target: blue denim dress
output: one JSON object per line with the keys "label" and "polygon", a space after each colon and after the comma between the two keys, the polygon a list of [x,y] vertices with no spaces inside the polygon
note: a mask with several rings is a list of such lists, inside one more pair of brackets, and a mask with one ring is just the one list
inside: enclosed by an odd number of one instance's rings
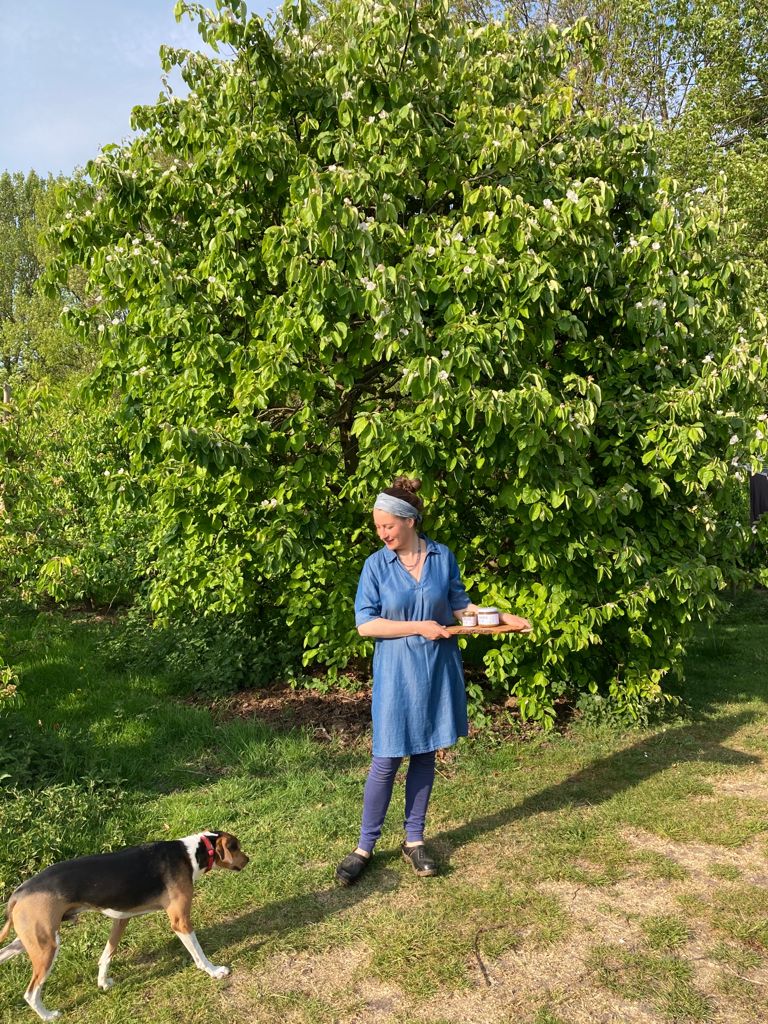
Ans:
{"label": "blue denim dress", "polygon": [[[373,721],[373,754],[384,758],[423,753],[449,746],[468,733],[467,706],[462,663],[456,638],[431,640],[415,635],[393,639],[376,639],[373,661],[372,717]],[[461,581],[456,558],[447,547],[424,537],[427,548],[420,581],[416,582],[400,563],[396,554],[384,547],[366,560],[359,581],[355,603],[357,626],[378,618],[400,621],[434,620],[444,625],[455,625],[454,611],[464,608],[471,602]]]}

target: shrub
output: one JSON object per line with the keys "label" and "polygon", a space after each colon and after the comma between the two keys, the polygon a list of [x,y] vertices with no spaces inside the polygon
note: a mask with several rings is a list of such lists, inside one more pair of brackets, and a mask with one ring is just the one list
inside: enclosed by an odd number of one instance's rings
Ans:
{"label": "shrub", "polygon": [[106,635],[102,647],[110,663],[123,669],[138,672],[157,672],[158,668],[185,692],[199,692],[212,697],[241,688],[260,686],[290,675],[300,667],[300,642],[273,622],[241,617],[206,617],[200,614],[176,615],[162,621],[155,620],[139,603]]}
{"label": "shrub", "polygon": [[122,500],[126,489],[132,486],[126,449],[118,442],[108,409],[86,405],[77,383],[29,386],[0,417],[0,581],[6,591],[13,590],[23,600],[35,602],[48,598],[58,601],[89,600],[99,604],[123,603],[130,597],[138,583],[146,517],[136,494],[132,503]]}

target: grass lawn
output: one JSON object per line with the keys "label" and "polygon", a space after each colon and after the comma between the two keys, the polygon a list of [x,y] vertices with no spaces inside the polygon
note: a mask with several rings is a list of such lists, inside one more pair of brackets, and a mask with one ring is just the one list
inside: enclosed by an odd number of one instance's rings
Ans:
{"label": "grass lawn", "polygon": [[[177,699],[163,675],[130,676],[107,668],[99,654],[98,637],[111,627],[49,616],[8,618],[0,623],[6,659],[20,669],[22,702],[1,717],[0,774],[8,795],[0,803],[0,886],[5,897],[24,878],[50,861],[149,839],[173,838],[211,827],[236,832],[252,861],[242,874],[213,873],[197,886],[193,913],[199,939],[211,961],[232,965],[232,977],[217,983],[198,971],[160,913],[131,922],[111,966],[116,986],[106,994],[96,989],[97,962],[110,925],[98,914],[62,928],[62,949],[45,990],[45,1002],[75,1024],[174,1024],[205,1020],[291,1024],[587,1024],[707,1021],[754,1024],[768,1019],[768,597],[756,592],[741,600],[728,618],[696,642],[687,661],[686,714],[660,727],[622,734],[581,724],[562,734],[501,743],[489,739],[461,742],[440,765],[428,824],[442,874],[418,880],[398,855],[404,789],[399,784],[374,864],[360,885],[346,891],[333,884],[334,865],[355,843],[368,754],[365,742],[348,747],[314,741],[306,732],[276,732],[254,720],[226,719]],[[26,957],[0,965],[0,1021],[37,1020],[21,999],[30,974]]]}

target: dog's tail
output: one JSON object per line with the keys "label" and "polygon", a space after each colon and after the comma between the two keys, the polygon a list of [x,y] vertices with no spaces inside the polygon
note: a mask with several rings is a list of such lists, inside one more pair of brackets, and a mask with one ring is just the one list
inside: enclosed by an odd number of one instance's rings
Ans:
{"label": "dog's tail", "polygon": [[0,942],[3,942],[7,937],[13,925],[12,913],[15,902],[16,902],[13,896],[12,896],[7,906],[6,917],[6,921],[0,932]]}

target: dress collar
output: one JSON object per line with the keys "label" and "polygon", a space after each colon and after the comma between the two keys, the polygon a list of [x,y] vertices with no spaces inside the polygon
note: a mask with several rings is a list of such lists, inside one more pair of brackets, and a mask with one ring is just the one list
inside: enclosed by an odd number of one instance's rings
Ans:
{"label": "dress collar", "polygon": [[[437,543],[423,534],[419,534],[420,538],[426,542],[426,555],[433,554],[438,550]],[[391,551],[383,546],[382,551],[386,560],[391,563],[397,560],[397,554],[395,551]]]}

